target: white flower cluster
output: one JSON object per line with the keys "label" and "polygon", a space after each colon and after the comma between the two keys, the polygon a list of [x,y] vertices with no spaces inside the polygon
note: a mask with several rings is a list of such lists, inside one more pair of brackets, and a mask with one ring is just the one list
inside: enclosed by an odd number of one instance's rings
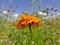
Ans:
{"label": "white flower cluster", "polygon": [[38,12],[38,15],[43,16],[47,16],[47,15],[46,11],[45,13],[41,12]]}
{"label": "white flower cluster", "polygon": [[58,13],[51,15],[52,14],[48,15],[46,14],[48,13],[38,12],[38,15],[42,17],[43,20],[48,20],[57,18],[60,19],[60,13]]}

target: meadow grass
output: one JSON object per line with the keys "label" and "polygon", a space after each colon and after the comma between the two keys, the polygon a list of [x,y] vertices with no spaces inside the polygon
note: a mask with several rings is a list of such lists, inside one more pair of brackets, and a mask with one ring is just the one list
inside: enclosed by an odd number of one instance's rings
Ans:
{"label": "meadow grass", "polygon": [[[60,21],[58,20],[51,20],[43,22],[43,23],[40,27],[40,29],[39,29],[36,27],[32,28],[32,32],[30,35],[30,32],[29,27],[24,28],[26,29],[16,28],[15,23],[9,23],[5,21],[2,20],[0,23],[0,45],[60,45]],[[51,23],[50,27],[48,24],[47,26],[47,23]],[[31,40],[31,35],[32,33],[32,38]]]}

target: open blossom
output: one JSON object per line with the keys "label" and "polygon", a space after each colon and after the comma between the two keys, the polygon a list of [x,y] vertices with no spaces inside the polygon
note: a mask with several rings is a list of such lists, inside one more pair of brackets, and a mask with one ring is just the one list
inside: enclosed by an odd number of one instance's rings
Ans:
{"label": "open blossom", "polygon": [[42,20],[34,16],[18,16],[22,19],[21,20],[17,22],[16,26],[19,27],[24,28],[27,27],[30,23],[31,26],[35,26],[39,27],[39,26],[42,22]]}
{"label": "open blossom", "polygon": [[51,23],[47,23],[46,26],[49,27],[53,25]]}

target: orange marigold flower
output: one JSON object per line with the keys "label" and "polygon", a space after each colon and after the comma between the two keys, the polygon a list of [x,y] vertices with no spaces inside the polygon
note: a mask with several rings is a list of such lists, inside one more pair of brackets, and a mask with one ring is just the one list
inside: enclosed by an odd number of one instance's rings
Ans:
{"label": "orange marigold flower", "polygon": [[28,26],[30,23],[31,26],[35,26],[39,27],[39,26],[42,22],[42,20],[34,16],[28,16],[24,15],[26,16],[20,16],[18,17],[23,19],[19,21],[18,21],[16,25],[18,27],[24,28]]}

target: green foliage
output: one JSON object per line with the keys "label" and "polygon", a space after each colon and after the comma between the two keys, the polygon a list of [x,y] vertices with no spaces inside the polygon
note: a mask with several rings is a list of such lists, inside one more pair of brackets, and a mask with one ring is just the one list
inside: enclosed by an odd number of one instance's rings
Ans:
{"label": "green foliage", "polygon": [[[60,40],[60,21],[59,20],[56,20],[54,21],[54,20],[53,21],[45,21],[41,26],[39,30],[38,29],[37,27],[32,28],[32,39],[31,39],[30,31],[29,31],[29,27],[28,27],[22,30],[23,29],[17,28],[15,27],[15,23],[13,24],[13,23],[9,23],[5,21],[0,22],[0,45],[60,45],[59,39]],[[47,23],[51,23],[51,26],[48,26],[46,25]],[[59,21],[58,23],[57,21]],[[10,24],[12,24],[11,26]],[[9,25],[10,25],[10,26]],[[13,26],[14,25],[14,26]]]}

